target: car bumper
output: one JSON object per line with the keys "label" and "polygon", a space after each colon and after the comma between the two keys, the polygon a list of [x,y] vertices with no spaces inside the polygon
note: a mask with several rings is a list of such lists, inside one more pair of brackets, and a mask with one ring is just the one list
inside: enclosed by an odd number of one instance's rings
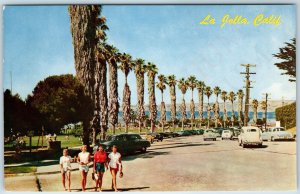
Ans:
{"label": "car bumper", "polygon": [[295,139],[292,137],[288,137],[282,136],[284,137],[277,137],[273,139],[276,140],[290,140],[290,141]]}
{"label": "car bumper", "polygon": [[262,145],[262,142],[243,142],[243,144],[248,145]]}

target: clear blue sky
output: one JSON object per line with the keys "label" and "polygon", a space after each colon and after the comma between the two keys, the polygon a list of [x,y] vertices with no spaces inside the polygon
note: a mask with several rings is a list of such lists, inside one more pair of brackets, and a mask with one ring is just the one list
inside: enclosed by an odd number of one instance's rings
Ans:
{"label": "clear blue sky", "polygon": [[[285,99],[296,99],[296,84],[288,81],[288,76],[280,75],[281,71],[273,65],[278,61],[271,55],[278,52],[283,43],[295,37],[296,33],[296,11],[293,5],[248,5],[224,6],[220,5],[180,6],[103,6],[102,15],[107,16],[107,23],[110,29],[108,33],[108,42],[113,44],[122,52],[130,53],[134,58],[142,58],[157,65],[160,73],[167,75],[174,74],[179,78],[194,75],[211,87],[220,86],[222,90],[236,91],[244,86],[243,78],[239,73],[245,69],[239,65],[247,63],[258,65],[252,69],[258,73],[251,78],[256,81],[250,97],[262,100],[262,93],[270,92],[272,99],[279,100],[283,95]],[[71,43],[70,22],[67,6],[6,6],[4,13],[4,88],[10,88],[10,79],[9,72],[12,71],[13,77],[13,92],[18,93],[24,98],[31,93],[37,83],[48,76],[56,74],[75,73],[72,41]],[[271,25],[263,25],[255,27],[251,23],[255,16],[262,13],[267,16],[272,15],[281,16],[282,24],[276,27]],[[226,14],[231,16],[240,15],[248,19],[250,25],[227,25],[220,29],[220,20]],[[198,24],[208,13],[216,18],[216,24],[208,26]],[[132,104],[136,103],[136,84],[133,72],[129,76],[132,93]],[[121,71],[119,75],[120,85],[119,90],[122,95],[124,77]],[[166,90],[166,103],[170,101],[168,97],[169,90]],[[159,91],[157,90],[157,98],[160,99]],[[177,98],[181,97],[179,90]],[[189,91],[186,96],[189,101]]]}

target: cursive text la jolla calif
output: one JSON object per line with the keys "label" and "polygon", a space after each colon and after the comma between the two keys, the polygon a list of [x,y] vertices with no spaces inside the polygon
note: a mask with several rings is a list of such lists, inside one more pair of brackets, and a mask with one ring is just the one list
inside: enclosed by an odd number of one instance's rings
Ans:
{"label": "cursive text la jolla calif", "polygon": [[[266,16],[263,14],[259,14],[253,19],[252,23],[254,26],[265,25],[270,25],[277,26],[281,24],[282,23],[281,18],[280,16],[276,16],[272,15]],[[242,16],[243,15],[237,15],[233,16],[233,17],[228,14],[227,14],[222,17],[220,27],[222,28],[226,25],[248,25],[249,23],[248,19],[247,18]],[[199,24],[204,25],[215,25],[216,23],[216,19],[212,16],[209,13],[207,16],[202,19],[199,23]]]}

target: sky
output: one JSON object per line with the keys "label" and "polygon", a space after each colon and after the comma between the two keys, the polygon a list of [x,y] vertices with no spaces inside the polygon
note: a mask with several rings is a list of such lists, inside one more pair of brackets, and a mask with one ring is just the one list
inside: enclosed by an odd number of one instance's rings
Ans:
{"label": "sky", "polygon": [[[186,6],[180,5],[126,5],[103,5],[102,15],[106,17],[109,29],[107,33],[108,43],[112,44],[122,52],[128,53],[134,58],[142,58],[147,62],[151,62],[157,65],[160,74],[169,75],[174,74],[178,78],[187,77],[193,75],[213,88],[217,86],[226,91],[236,91],[244,87],[244,77],[239,73],[245,70],[240,64],[256,64],[255,68],[250,69],[257,73],[251,76],[251,80],[254,80],[250,94],[251,99],[263,100],[263,93],[269,92],[271,100],[279,100],[283,97],[287,100],[296,100],[296,83],[288,82],[289,76],[281,75],[282,71],[273,64],[280,61],[272,56],[288,41],[296,36],[296,8],[292,5],[193,5]],[[24,100],[31,93],[38,82],[51,75],[57,75],[70,73],[75,75],[74,58],[69,16],[67,6],[6,6],[4,12],[4,78],[3,83],[4,89],[11,88],[10,71],[12,74],[12,83],[13,93],[19,93]],[[280,16],[281,24],[277,26],[268,24],[255,26],[251,23],[258,14]],[[221,19],[228,14],[232,18],[238,15],[248,19],[249,25],[234,25],[226,24],[221,28]],[[132,103],[137,103],[136,82],[134,73],[130,72],[128,80],[132,91]],[[215,18],[215,25],[204,25],[198,24],[209,14]],[[121,97],[125,79],[123,73],[119,70],[119,93]],[[166,103],[170,103],[169,92],[167,88],[164,98]],[[161,96],[157,88],[156,95],[158,102]],[[186,100],[190,100],[191,92],[187,91]],[[181,99],[181,94],[177,90],[177,98]],[[148,102],[148,98],[145,94],[146,102]],[[212,96],[211,101],[216,97]]]}

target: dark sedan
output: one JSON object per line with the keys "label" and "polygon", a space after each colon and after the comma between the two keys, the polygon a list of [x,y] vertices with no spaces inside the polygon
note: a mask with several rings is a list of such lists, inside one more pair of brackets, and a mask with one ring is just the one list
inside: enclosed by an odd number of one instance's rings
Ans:
{"label": "dark sedan", "polygon": [[[99,145],[102,145],[105,151],[107,152],[111,152],[112,150],[112,146],[115,145],[117,146],[118,150],[121,154],[125,154],[134,153],[137,151],[146,152],[147,148],[150,147],[150,142],[146,140],[141,138],[142,137],[138,134],[119,134],[117,135],[113,135],[108,137],[104,142],[100,142]],[[97,150],[98,146],[94,146],[94,151]]]}

